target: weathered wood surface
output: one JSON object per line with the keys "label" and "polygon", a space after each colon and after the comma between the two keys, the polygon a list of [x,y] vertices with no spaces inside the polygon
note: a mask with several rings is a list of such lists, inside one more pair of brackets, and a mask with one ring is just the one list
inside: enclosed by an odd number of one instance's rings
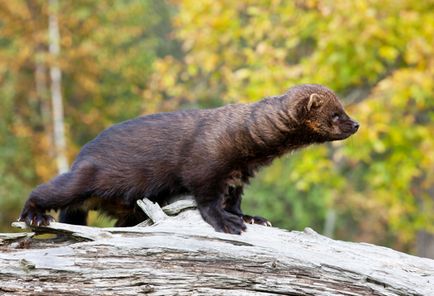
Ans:
{"label": "weathered wood surface", "polygon": [[[247,231],[240,236],[218,233],[203,221],[196,210],[189,209],[171,218],[162,212],[154,216],[156,224],[146,227],[112,228],[95,228],[54,223],[48,228],[52,231],[71,234],[83,242],[52,243],[41,246],[25,237],[9,238],[27,241],[13,244],[6,240],[2,241],[0,257],[0,295],[136,295],[146,293],[153,295],[270,295],[274,294],[289,295],[434,295],[434,260],[415,257],[386,248],[363,243],[355,243],[333,240],[320,235],[309,229],[302,232],[284,230],[256,225],[248,225]],[[18,249],[17,246],[24,246],[30,249]]]}

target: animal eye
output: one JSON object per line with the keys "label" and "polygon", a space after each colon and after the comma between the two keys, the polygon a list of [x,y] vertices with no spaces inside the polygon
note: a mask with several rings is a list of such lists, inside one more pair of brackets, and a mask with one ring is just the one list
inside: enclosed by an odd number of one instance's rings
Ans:
{"label": "animal eye", "polygon": [[332,116],[332,121],[335,122],[339,120],[340,119],[340,115],[338,113],[334,113]]}

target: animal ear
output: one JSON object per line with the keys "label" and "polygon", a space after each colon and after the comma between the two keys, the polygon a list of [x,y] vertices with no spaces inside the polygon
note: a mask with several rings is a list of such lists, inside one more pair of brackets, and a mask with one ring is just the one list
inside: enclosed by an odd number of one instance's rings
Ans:
{"label": "animal ear", "polygon": [[319,94],[315,93],[312,93],[309,98],[307,106],[307,110],[310,111],[311,109],[318,108],[323,104],[322,99]]}

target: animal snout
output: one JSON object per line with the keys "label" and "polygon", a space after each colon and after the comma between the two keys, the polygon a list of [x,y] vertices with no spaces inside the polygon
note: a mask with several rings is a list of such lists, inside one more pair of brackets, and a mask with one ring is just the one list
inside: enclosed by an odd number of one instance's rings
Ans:
{"label": "animal snout", "polygon": [[358,130],[360,125],[359,124],[358,122],[353,120],[352,123],[352,127],[354,131],[354,132]]}

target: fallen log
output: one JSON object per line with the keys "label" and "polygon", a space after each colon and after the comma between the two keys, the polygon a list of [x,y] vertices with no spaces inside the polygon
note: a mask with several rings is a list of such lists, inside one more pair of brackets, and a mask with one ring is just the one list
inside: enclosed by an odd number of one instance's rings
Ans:
{"label": "fallen log", "polygon": [[[191,201],[180,201],[162,209],[148,200],[138,202],[151,219],[136,227],[114,228],[100,228],[54,223],[47,227],[32,228],[33,232],[12,236],[0,235],[0,295],[134,295],[145,293],[152,295],[377,295],[434,295],[434,260],[412,256],[387,248],[364,243],[356,243],[333,240],[320,235],[308,228],[302,232],[285,230],[257,225],[248,225],[246,232],[239,236],[215,232],[201,217]],[[35,233],[59,233],[69,238],[61,242],[37,239]],[[15,227],[26,227],[22,222],[14,222]]]}

